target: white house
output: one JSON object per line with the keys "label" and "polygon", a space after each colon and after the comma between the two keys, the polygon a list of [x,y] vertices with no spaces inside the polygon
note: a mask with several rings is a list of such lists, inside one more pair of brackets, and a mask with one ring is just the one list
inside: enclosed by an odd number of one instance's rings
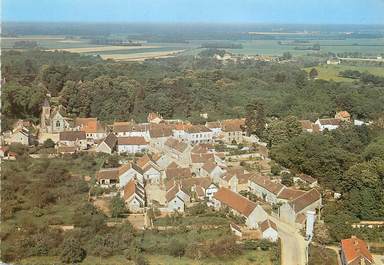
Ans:
{"label": "white house", "polygon": [[110,133],[96,148],[96,152],[99,152],[111,154],[115,151],[118,139],[113,133]]}
{"label": "white house", "polygon": [[171,137],[169,138],[168,138],[164,144],[164,151],[172,158],[179,161],[181,164],[188,165],[190,164],[190,154],[191,146],[175,138]]}
{"label": "white house", "polygon": [[220,209],[224,207],[228,207],[233,213],[244,218],[245,219],[245,223],[248,228],[255,229],[259,227],[259,223],[267,219],[268,215],[261,206],[251,201],[237,193],[233,192],[226,188],[221,188],[213,195],[212,202],[215,209]]}
{"label": "white house", "polygon": [[249,179],[249,184],[248,182],[249,190],[250,192],[254,194],[258,197],[262,199],[271,204],[275,204],[278,203],[278,196],[285,186],[277,182],[275,182],[269,179],[269,177],[258,175],[255,176]]}
{"label": "white house", "polygon": [[209,176],[212,180],[216,180],[220,178],[225,172],[222,168],[215,163],[208,161],[202,166],[200,174],[202,176]]}
{"label": "white house", "polygon": [[149,130],[150,140],[149,139],[150,145],[150,146],[155,148],[161,151],[164,147],[164,145],[168,138],[172,136],[172,129],[170,126],[164,125],[155,125],[157,126],[152,125]]}
{"label": "white house", "polygon": [[265,239],[275,242],[278,240],[278,232],[276,224],[269,219],[266,219],[266,220],[260,223],[259,226],[262,233],[262,238]]}
{"label": "white house", "polygon": [[131,122],[114,122],[113,126],[113,132],[119,137],[144,137],[148,142],[150,138],[149,130],[151,125],[147,124],[138,124]]}
{"label": "white house", "polygon": [[204,143],[212,143],[213,141],[213,132],[209,129],[206,127],[202,125],[194,125],[187,128],[186,129],[184,134],[182,137],[183,140],[193,145],[195,144]]}
{"label": "white house", "polygon": [[138,166],[133,163],[127,163],[129,164],[125,164],[119,167],[119,187],[122,188],[131,180],[133,179],[138,181],[142,183],[144,183],[144,178],[143,174],[141,170]]}
{"label": "white house", "polygon": [[176,184],[167,191],[166,194],[167,207],[169,211],[173,211],[184,212],[185,208],[189,205],[190,201],[190,196],[189,196],[187,191],[186,191],[178,184]]}
{"label": "white house", "polygon": [[312,189],[290,201],[283,204],[279,209],[279,215],[281,220],[294,224],[297,223],[302,223],[303,219],[305,220],[305,215],[308,210],[315,210],[313,211],[319,210],[322,206],[322,202],[321,195],[316,189]]}
{"label": "white house", "polygon": [[134,180],[130,180],[125,186],[123,190],[123,198],[127,207],[128,208],[130,212],[141,212],[145,206],[145,190],[143,184],[139,182]]}
{"label": "white house", "polygon": [[96,180],[99,185],[104,188],[110,188],[108,187],[118,186],[119,182],[119,168],[103,168],[96,172]]}
{"label": "white house", "polygon": [[325,129],[330,130],[334,130],[338,128],[340,126],[341,120],[336,118],[330,118],[326,119],[317,119],[315,123],[315,124],[319,126],[320,131],[324,131]]}
{"label": "white house", "polygon": [[222,131],[222,126],[220,122],[218,121],[214,122],[206,122],[205,126],[212,131],[213,135],[213,138],[217,138],[220,134]]}
{"label": "white house", "polygon": [[31,141],[30,140],[30,134],[28,129],[24,127],[21,128],[17,129],[11,134],[11,135],[8,141],[9,143],[10,144],[15,143],[19,143],[24,145],[29,146]]}
{"label": "white house", "polygon": [[145,152],[149,147],[149,145],[145,138],[141,136],[130,136],[126,137],[118,137],[117,146],[117,150],[119,154],[126,153],[132,154]]}

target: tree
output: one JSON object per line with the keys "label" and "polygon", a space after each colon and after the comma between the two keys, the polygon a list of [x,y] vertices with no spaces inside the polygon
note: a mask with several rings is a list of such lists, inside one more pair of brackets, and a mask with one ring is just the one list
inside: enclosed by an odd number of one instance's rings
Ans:
{"label": "tree", "polygon": [[248,135],[255,134],[259,136],[261,136],[265,128],[265,116],[264,105],[260,100],[256,100],[246,106],[246,114],[245,125],[245,129]]}
{"label": "tree", "polygon": [[73,237],[69,237],[64,240],[64,241],[61,247],[61,249],[60,260],[64,263],[72,263],[70,264],[82,262],[85,258],[86,256],[86,252],[81,246],[80,242],[74,238]]}
{"label": "tree", "polygon": [[117,218],[121,216],[123,214],[127,212],[125,205],[125,203],[123,199],[118,195],[117,195],[112,199],[111,204],[111,213],[112,217]]}
{"label": "tree", "polygon": [[284,60],[288,60],[292,59],[292,54],[289,52],[284,52],[282,58]]}
{"label": "tree", "polygon": [[44,141],[43,146],[43,148],[54,148],[55,146],[55,144],[53,140],[49,138],[48,139]]}
{"label": "tree", "polygon": [[284,185],[288,186],[288,187],[293,185],[294,183],[292,174],[287,172],[283,172],[282,175],[281,183]]}
{"label": "tree", "polygon": [[186,246],[185,242],[183,242],[176,240],[171,240],[168,246],[169,250],[169,254],[175,257],[180,257],[184,255]]}
{"label": "tree", "polygon": [[318,72],[316,68],[312,68],[309,73],[309,77],[310,79],[314,79],[318,77]]}

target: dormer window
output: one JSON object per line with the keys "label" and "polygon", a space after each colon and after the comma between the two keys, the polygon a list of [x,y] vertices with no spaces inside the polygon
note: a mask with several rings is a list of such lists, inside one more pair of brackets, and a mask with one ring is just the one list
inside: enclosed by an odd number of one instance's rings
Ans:
{"label": "dormer window", "polygon": [[60,121],[56,121],[56,127],[60,127],[61,126]]}

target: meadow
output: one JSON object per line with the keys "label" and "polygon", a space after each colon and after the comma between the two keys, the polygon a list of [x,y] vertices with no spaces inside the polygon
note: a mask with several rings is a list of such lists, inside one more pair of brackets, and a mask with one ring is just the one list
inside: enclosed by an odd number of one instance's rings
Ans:
{"label": "meadow", "polygon": [[[352,82],[356,81],[355,79],[347,78],[339,76],[339,72],[347,70],[353,70],[362,72],[366,72],[371,74],[384,77],[384,67],[372,66],[358,65],[360,66],[350,65],[342,65],[344,64],[336,65],[328,65],[325,64],[314,67],[317,69],[319,75],[318,76],[319,79],[328,80],[348,82]],[[309,72],[312,68],[313,67],[309,67],[303,69],[309,73]]]}

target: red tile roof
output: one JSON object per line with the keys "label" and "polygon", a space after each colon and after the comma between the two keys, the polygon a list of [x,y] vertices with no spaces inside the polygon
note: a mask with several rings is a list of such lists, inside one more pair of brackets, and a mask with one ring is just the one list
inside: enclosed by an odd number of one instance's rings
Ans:
{"label": "red tile roof", "polygon": [[309,206],[322,198],[319,192],[315,189],[312,189],[290,202],[295,212],[297,213]]}
{"label": "red tile roof", "polygon": [[346,259],[347,264],[360,265],[361,263],[361,259],[364,259],[364,261],[369,261],[362,264],[372,264],[373,262],[373,258],[367,247],[366,242],[356,237],[353,236],[349,239],[347,239],[341,240],[341,244],[342,252],[343,252]]}
{"label": "red tile roof", "polygon": [[63,132],[60,132],[59,136],[59,140],[62,141],[68,141],[85,140],[86,138],[86,133],[82,131],[67,131]]}
{"label": "red tile roof", "polygon": [[118,137],[118,145],[147,145],[148,143],[145,139],[144,137],[136,136],[132,136],[128,137]]}
{"label": "red tile roof", "polygon": [[223,204],[227,206],[241,214],[247,217],[253,212],[257,205],[257,204],[238,194],[226,188],[221,188],[214,194],[214,198],[219,201]]}
{"label": "red tile roof", "polygon": [[269,219],[267,219],[261,223],[260,224],[260,228],[262,232],[263,232],[269,228],[272,228],[277,231],[277,225]]}

